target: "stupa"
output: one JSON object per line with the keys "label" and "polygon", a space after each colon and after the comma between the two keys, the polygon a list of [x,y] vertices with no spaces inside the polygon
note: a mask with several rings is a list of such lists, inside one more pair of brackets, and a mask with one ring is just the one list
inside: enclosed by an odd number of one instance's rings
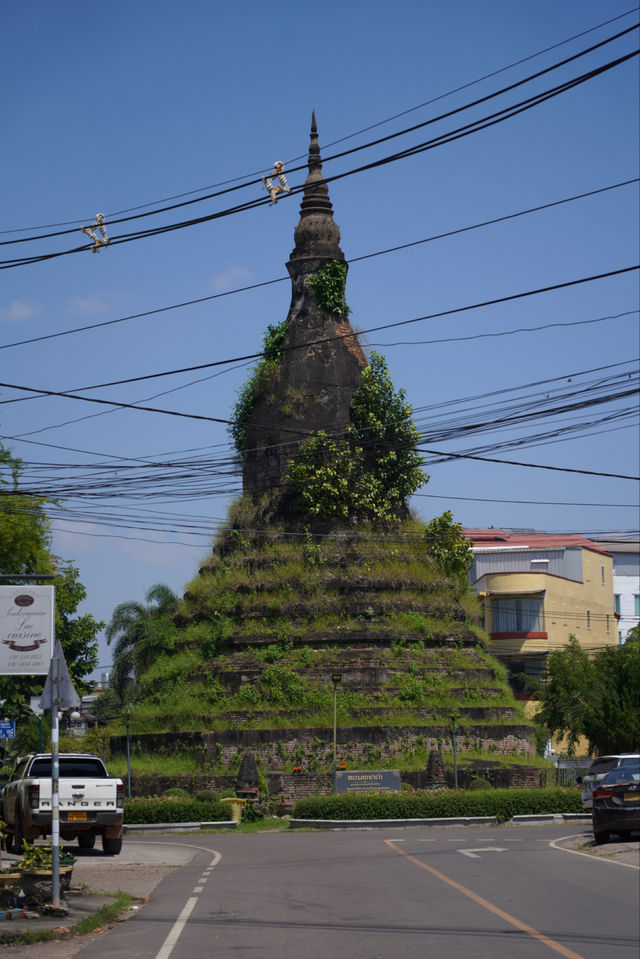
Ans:
{"label": "stupa", "polygon": [[367,365],[363,352],[346,316],[328,312],[318,306],[314,289],[308,280],[335,261],[348,268],[340,244],[340,231],[334,220],[328,187],[323,176],[315,112],[311,124],[308,170],[300,210],[300,219],[294,233],[295,245],[287,265],[292,283],[292,294],[277,379],[256,401],[247,427],[243,461],[243,491],[256,501],[263,495],[281,489],[288,465],[301,441],[321,430],[331,435],[340,435],[348,423],[351,398],[360,384],[362,369]]}

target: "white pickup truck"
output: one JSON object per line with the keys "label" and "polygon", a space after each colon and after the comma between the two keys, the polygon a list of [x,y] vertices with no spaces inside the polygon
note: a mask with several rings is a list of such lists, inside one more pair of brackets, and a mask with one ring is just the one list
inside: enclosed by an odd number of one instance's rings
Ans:
{"label": "white pickup truck", "polygon": [[[66,840],[78,839],[79,848],[92,849],[98,834],[102,837],[102,847],[105,855],[115,855],[121,852],[124,811],[124,788],[121,780],[110,776],[102,760],[94,754],[63,754],[59,754],[59,808],[60,838]],[[32,842],[39,836],[45,837],[51,833],[51,800],[52,792],[51,769],[51,754],[41,753],[19,757],[11,778],[2,791],[2,818],[6,825],[6,844],[9,851],[22,852],[23,839]]]}

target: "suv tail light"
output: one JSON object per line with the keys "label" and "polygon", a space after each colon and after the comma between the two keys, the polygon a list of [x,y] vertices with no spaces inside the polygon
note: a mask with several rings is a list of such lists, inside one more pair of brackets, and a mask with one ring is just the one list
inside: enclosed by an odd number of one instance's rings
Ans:
{"label": "suv tail light", "polygon": [[116,804],[118,809],[124,809],[124,785],[120,783],[117,787],[117,797]]}
{"label": "suv tail light", "polygon": [[40,788],[38,784],[30,786],[29,800],[31,809],[36,811],[39,807],[40,793]]}
{"label": "suv tail light", "polygon": [[608,788],[604,787],[598,787],[593,790],[592,797],[594,799],[602,799],[607,798],[612,796],[611,792]]}

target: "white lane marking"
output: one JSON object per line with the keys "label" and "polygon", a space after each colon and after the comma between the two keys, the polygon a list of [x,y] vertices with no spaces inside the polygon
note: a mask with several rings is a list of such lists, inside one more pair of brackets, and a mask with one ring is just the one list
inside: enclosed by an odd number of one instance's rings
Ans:
{"label": "white lane marking", "polygon": [[510,838],[506,839],[503,841],[512,842],[524,842],[524,839],[508,839]]}
{"label": "white lane marking", "polygon": [[187,921],[197,902],[197,897],[192,897],[187,902],[180,915],[174,924],[164,943],[156,956],[156,959],[168,959]]}
{"label": "white lane marking", "polygon": [[[174,947],[186,924],[198,900],[198,896],[192,896],[187,902],[160,949],[156,955],[155,959],[169,959]],[[214,857],[210,864],[211,869],[219,863],[222,855],[218,852],[214,852]]]}
{"label": "white lane marking", "polygon": [[459,849],[458,851],[462,854],[470,858],[474,858],[478,859],[481,857],[476,853],[493,852],[500,852],[509,851],[505,848],[497,847],[481,847],[483,848],[469,849]]}
{"label": "white lane marking", "polygon": [[417,841],[422,842],[435,842],[435,840],[433,839],[420,839]]}
{"label": "white lane marking", "polygon": [[194,891],[193,889],[194,894],[196,893],[200,893],[203,891],[204,887],[204,885],[201,885],[194,887]]}
{"label": "white lane marking", "polygon": [[596,859],[602,862],[607,862],[611,864],[628,867],[634,869],[640,869],[640,866],[633,864],[621,862],[617,862],[613,859],[598,856],[576,850],[567,849],[556,845],[556,843],[575,838],[581,838],[585,835],[583,833],[570,836],[561,837],[555,840],[548,841],[548,845],[552,848],[565,852],[587,857],[592,860]]}

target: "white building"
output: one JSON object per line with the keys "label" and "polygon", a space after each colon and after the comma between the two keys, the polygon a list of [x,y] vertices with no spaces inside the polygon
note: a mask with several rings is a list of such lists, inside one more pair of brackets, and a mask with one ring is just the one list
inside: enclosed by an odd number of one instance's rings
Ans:
{"label": "white building", "polygon": [[604,549],[613,554],[613,583],[615,612],[619,614],[618,627],[619,642],[624,644],[628,631],[640,622],[640,540],[636,537],[628,537],[613,534],[609,536],[594,536],[590,538]]}

